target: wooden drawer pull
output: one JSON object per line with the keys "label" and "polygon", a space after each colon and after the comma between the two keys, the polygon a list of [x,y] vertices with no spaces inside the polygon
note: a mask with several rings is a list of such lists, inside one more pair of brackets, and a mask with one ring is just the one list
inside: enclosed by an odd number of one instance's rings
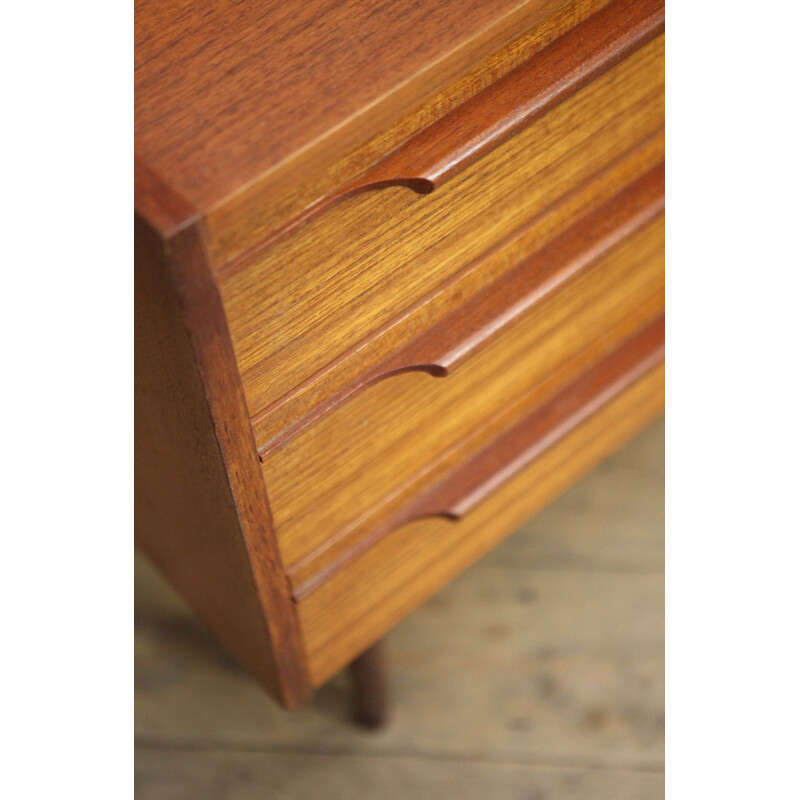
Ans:
{"label": "wooden drawer pull", "polygon": [[466,465],[418,501],[409,511],[409,520],[427,516],[444,516],[457,520],[470,511],[494,490],[511,478],[532,461],[663,359],[664,321],[663,316],[626,343],[615,355],[614,359],[602,362],[543,408],[524,419]]}
{"label": "wooden drawer pull", "polygon": [[616,0],[560,38],[536,55],[438,121],[416,135],[367,172],[351,190],[389,185],[403,185],[421,193],[428,193],[558,103],[564,100],[660,33],[664,26],[664,0]]}
{"label": "wooden drawer pull", "polygon": [[664,165],[661,164],[575,224],[463,305],[446,316],[418,337],[385,359],[355,382],[333,395],[261,447],[258,452],[263,460],[269,452],[286,443],[324,414],[330,412],[358,392],[380,380],[404,372],[423,371],[437,377],[443,377],[493,339],[495,335],[543,300],[564,283],[592,265],[633,232],[655,218],[664,208]]}
{"label": "wooden drawer pull", "polygon": [[382,538],[404,525],[423,517],[438,516],[458,520],[498,488],[664,359],[664,320],[663,316],[647,326],[544,405],[525,417],[470,460],[396,513],[374,531],[296,589],[294,599],[301,600]]}
{"label": "wooden drawer pull", "polygon": [[429,193],[487,152],[539,117],[660,34],[664,28],[664,0],[616,0],[439,120],[418,133],[354,180],[316,202],[265,240],[258,249],[272,243],[332,204],[359,192],[393,186],[404,186],[422,194]]}

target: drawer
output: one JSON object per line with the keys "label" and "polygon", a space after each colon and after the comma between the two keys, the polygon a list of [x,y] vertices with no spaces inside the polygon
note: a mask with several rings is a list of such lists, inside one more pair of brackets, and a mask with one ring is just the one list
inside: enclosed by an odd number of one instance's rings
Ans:
{"label": "drawer", "polygon": [[332,576],[299,600],[298,608],[313,683],[319,685],[460,572],[475,561],[654,418],[663,410],[663,319],[647,327],[541,407],[537,409],[415,503],[416,515],[346,561]]}
{"label": "drawer", "polygon": [[[220,275],[220,288],[258,446],[263,450],[285,430],[412,335],[414,330],[401,324],[421,303],[433,306],[432,317],[449,311],[446,300],[435,297],[445,284],[570,193],[579,192],[593,178],[658,138],[663,126],[663,35],[647,44],[428,195],[421,196],[399,186],[352,196],[313,217],[302,227]],[[448,296],[451,302],[460,300],[457,290]]]}
{"label": "drawer", "polygon": [[[487,290],[486,297],[471,303],[428,333],[433,345],[444,344],[451,367],[471,346],[476,323],[486,322],[477,335],[480,344],[458,368],[439,380],[418,372],[396,375],[370,386],[264,457],[263,468],[281,552],[295,588],[302,586],[339,554],[371,531],[454,463],[480,449],[504,425],[507,415],[518,416],[542,401],[663,310],[663,185],[653,174],[570,229]],[[500,301],[509,294],[517,308]],[[568,258],[561,249],[567,246],[575,250]],[[612,223],[610,232],[602,229],[601,223]]]}

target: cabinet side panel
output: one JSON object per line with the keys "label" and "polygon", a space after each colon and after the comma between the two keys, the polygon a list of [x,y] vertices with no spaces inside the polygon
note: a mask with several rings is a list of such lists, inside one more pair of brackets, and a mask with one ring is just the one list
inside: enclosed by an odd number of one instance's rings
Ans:
{"label": "cabinet side panel", "polygon": [[162,241],[140,219],[136,219],[135,298],[135,443],[136,543],[172,583],[198,615],[250,672],[254,673],[277,699],[291,708],[303,699],[292,687],[292,678],[281,664],[283,656],[262,611],[263,600],[254,577],[246,541],[215,427],[213,413],[197,362],[197,355],[187,328],[186,311],[174,287]]}

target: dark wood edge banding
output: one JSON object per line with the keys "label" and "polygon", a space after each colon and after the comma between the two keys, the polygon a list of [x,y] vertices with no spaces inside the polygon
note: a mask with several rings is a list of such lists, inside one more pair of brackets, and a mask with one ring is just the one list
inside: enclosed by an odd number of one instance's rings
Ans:
{"label": "dark wood edge banding", "polygon": [[608,5],[445,116],[415,135],[353,180],[308,206],[303,212],[275,230],[255,245],[218,268],[221,276],[233,271],[326,209],[346,198],[363,192],[394,186],[407,187],[420,194],[429,193],[580,89],[664,31],[664,0],[615,0]]}
{"label": "dark wood edge banding", "polygon": [[134,158],[134,207],[141,220],[146,221],[166,240],[180,231],[198,221],[200,214],[188,200],[165,184],[139,157]]}
{"label": "dark wood edge banding", "polygon": [[526,416],[465,464],[452,472],[428,491],[418,496],[331,563],[295,589],[294,596],[297,601],[302,600],[380,540],[390,534],[401,535],[402,526],[420,518],[438,516],[457,521],[501,486],[637,380],[664,360],[664,316],[642,329],[547,403]]}
{"label": "dark wood edge banding", "polygon": [[496,335],[548,297],[557,289],[588,268],[631,234],[657,216],[664,209],[664,167],[662,163],[593,211],[485,289],[340,391],[335,393],[260,447],[259,452],[262,461],[274,450],[285,445],[296,435],[359,392],[380,380],[408,371],[424,371],[436,377],[444,377],[470,356],[488,344]]}
{"label": "dark wood edge banding", "polygon": [[296,708],[309,698],[312,692],[295,605],[291,601],[290,588],[275,536],[270,509],[244,395],[221,299],[208,257],[201,222],[179,230],[163,243],[173,286],[177,292],[185,326],[191,343],[239,523],[240,530],[249,561],[252,581],[256,588],[279,686],[279,700],[288,708]]}

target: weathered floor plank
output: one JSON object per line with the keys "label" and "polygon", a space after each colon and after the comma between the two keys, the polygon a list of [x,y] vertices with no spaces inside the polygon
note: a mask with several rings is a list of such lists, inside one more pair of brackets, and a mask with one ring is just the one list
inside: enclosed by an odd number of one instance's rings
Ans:
{"label": "weathered floor plank", "polygon": [[481,763],[405,758],[214,752],[181,752],[145,750],[138,754],[136,794],[140,800],[251,800],[255,798],[301,798],[305,800],[351,800],[357,798],[388,800],[487,800],[498,798],[509,800],[639,800],[663,796],[664,776],[654,773],[645,773],[539,767],[530,765]]}
{"label": "weathered floor plank", "polygon": [[[185,607],[144,562],[137,562],[136,694],[137,767],[141,797],[250,797],[256,784],[284,799],[343,796],[349,791],[384,797],[426,796],[414,787],[430,786],[465,797],[663,797],[663,618],[663,422],[650,429],[398,627],[389,638],[394,702],[392,723],[380,733],[366,733],[348,725],[347,679],[342,675],[320,691],[311,706],[291,715],[276,708],[192,617]],[[394,794],[369,794],[376,785],[402,787]],[[205,793],[191,791],[197,785],[211,786]]]}

